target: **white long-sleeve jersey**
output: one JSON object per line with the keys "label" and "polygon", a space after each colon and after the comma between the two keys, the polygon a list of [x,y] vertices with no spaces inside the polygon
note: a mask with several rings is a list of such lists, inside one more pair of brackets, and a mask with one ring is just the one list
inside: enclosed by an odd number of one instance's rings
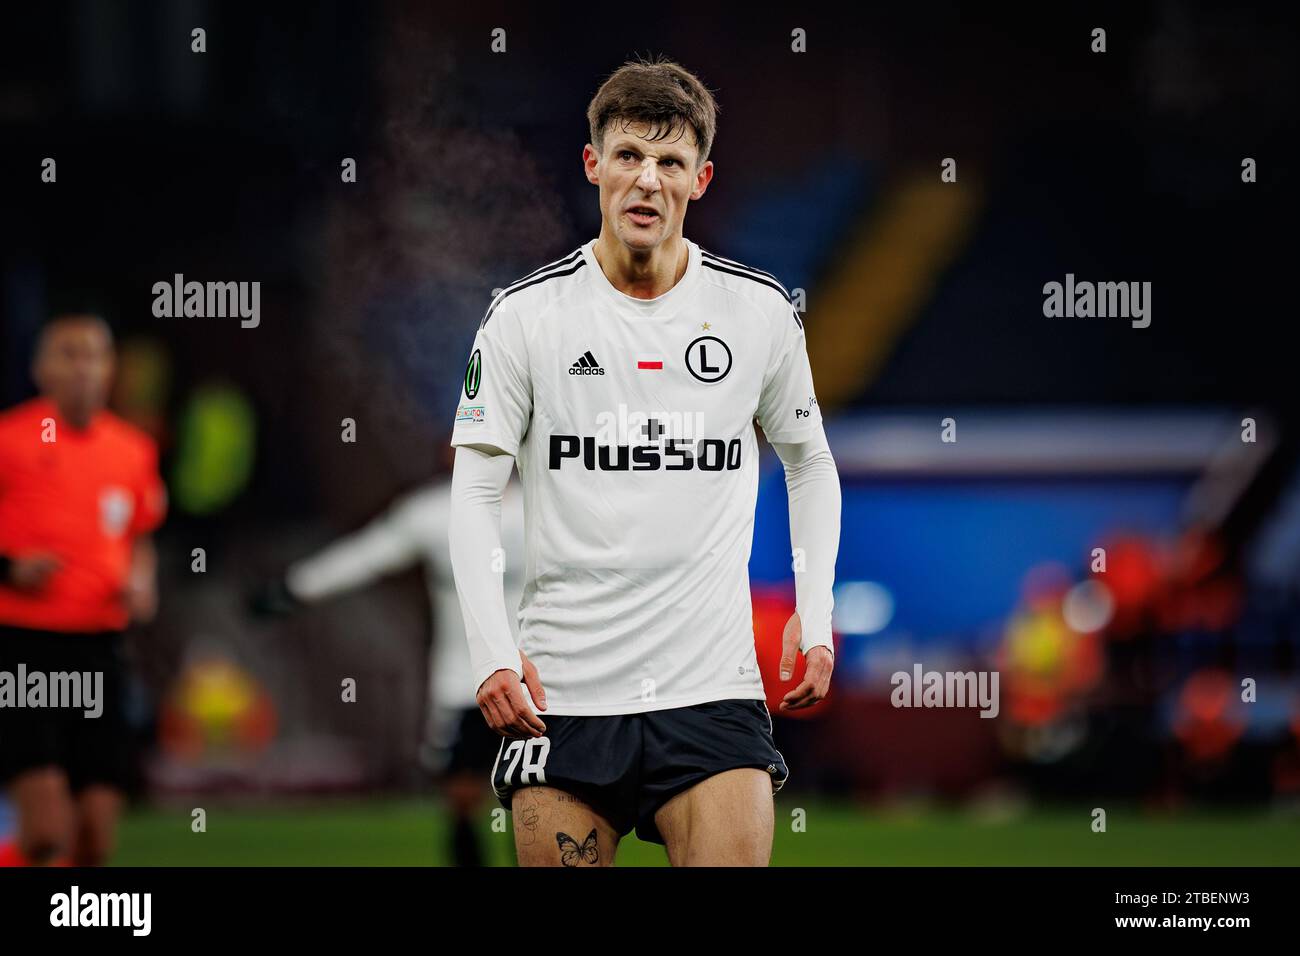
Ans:
{"label": "white long-sleeve jersey", "polygon": [[453,514],[452,547],[469,640],[474,687],[498,668],[520,669],[519,649],[535,664],[547,695],[547,715],[633,714],[729,698],[763,699],[764,692],[756,661],[748,576],[758,476],[757,422],[775,447],[799,449],[796,481],[805,577],[798,577],[804,649],[831,645],[831,589],[839,526],[839,487],[824,435],[798,314],[784,288],[772,276],[706,252],[690,240],[687,271],[671,290],[650,301],[627,296],[612,286],[594,257],[595,240],[513,284],[496,297],[476,335],[457,411],[452,443],[483,457],[513,456],[523,482],[526,529],[525,579],[516,649],[483,572],[495,540],[477,502],[491,502],[493,479],[457,472],[466,503]]}

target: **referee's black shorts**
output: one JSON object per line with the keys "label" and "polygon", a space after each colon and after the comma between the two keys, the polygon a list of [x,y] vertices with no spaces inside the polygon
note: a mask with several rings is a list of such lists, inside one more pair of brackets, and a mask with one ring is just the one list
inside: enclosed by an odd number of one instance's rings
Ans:
{"label": "referee's black shorts", "polygon": [[[69,633],[26,629],[0,625],[0,682],[9,682],[0,686],[0,785],[6,785],[23,772],[50,766],[63,768],[75,793],[97,783],[125,790],[131,779],[131,736],[125,712],[126,671],[122,632]],[[91,674],[89,688],[94,688],[94,674],[103,675],[95,707],[50,706],[49,683],[51,674],[72,673]],[[21,666],[27,675],[42,673],[47,683],[46,707],[19,707],[6,691],[26,696],[27,688],[16,686]],[[91,709],[100,711],[98,717],[86,716]]]}

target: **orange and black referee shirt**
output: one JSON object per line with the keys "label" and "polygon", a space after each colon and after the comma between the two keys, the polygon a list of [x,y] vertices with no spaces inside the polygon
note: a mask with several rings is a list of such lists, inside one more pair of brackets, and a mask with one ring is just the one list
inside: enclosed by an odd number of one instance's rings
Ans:
{"label": "orange and black referee shirt", "polygon": [[0,582],[0,625],[52,631],[87,632],[123,629],[129,621],[122,594],[127,582],[134,539],[158,527],[166,511],[166,491],[158,472],[156,445],[148,435],[109,412],[101,410],[81,432],[62,419],[53,401],[37,397],[0,414],[0,554],[12,558],[49,552],[62,563],[38,592],[26,593]]}

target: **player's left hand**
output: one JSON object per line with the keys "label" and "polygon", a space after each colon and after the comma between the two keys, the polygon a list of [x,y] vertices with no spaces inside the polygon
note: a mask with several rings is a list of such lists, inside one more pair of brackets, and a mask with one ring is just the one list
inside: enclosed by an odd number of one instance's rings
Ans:
{"label": "player's left hand", "polygon": [[[803,681],[785,696],[779,706],[781,711],[807,708],[828,696],[831,676],[834,665],[833,653],[825,646],[815,646],[805,654],[806,667]],[[795,657],[802,639],[802,625],[797,611],[791,617],[784,628],[782,654],[779,668],[781,680],[789,680],[794,670]]]}

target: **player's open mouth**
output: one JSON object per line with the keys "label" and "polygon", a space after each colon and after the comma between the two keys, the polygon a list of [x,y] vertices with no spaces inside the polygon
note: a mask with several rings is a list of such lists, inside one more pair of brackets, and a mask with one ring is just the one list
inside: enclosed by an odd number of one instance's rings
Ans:
{"label": "player's open mouth", "polygon": [[658,213],[649,207],[631,207],[626,213],[629,219],[635,224],[645,226],[652,224],[659,219]]}

